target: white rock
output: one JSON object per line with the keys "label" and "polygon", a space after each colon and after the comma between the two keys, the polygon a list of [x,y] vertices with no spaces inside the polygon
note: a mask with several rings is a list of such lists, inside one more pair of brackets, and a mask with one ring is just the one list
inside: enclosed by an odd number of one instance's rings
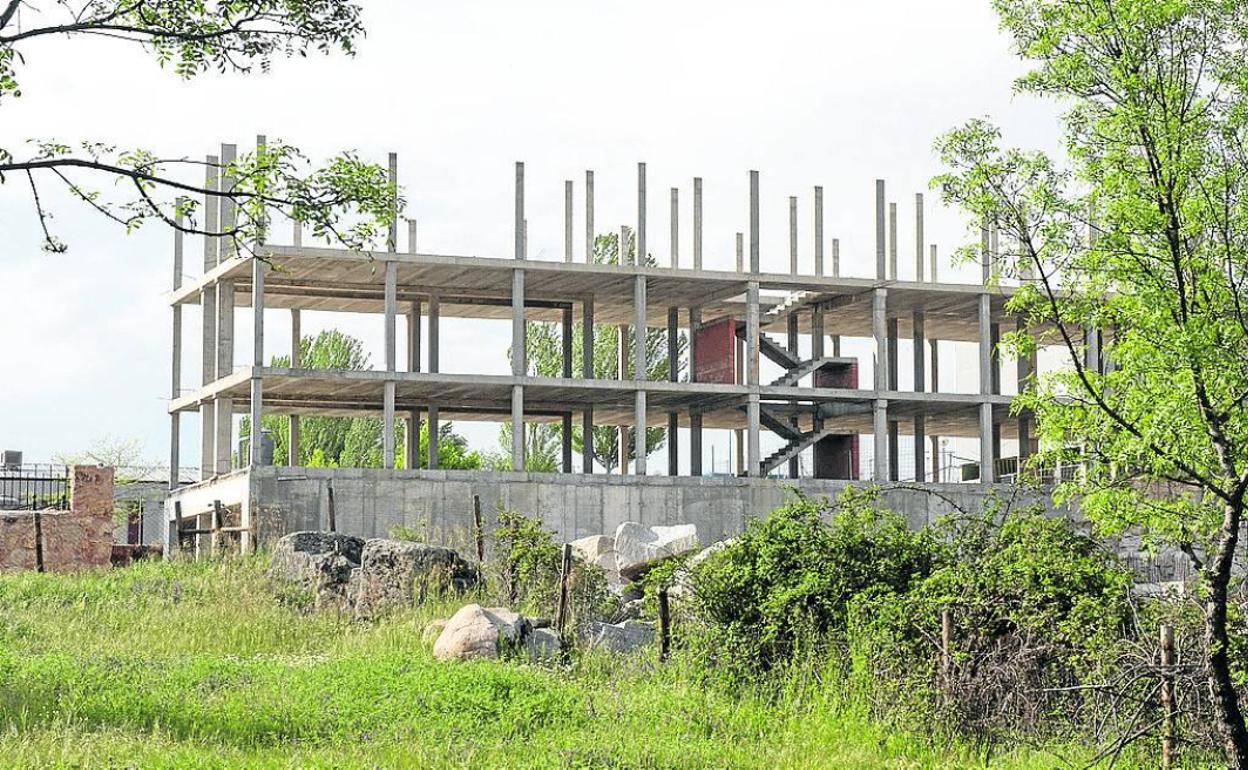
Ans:
{"label": "white rock", "polygon": [[700,548],[696,527],[692,524],[650,527],[634,522],[623,522],[614,534],[617,567],[622,577],[632,579],[662,560]]}
{"label": "white rock", "polygon": [[693,555],[681,566],[674,576],[672,584],[669,589],[669,596],[673,598],[684,598],[692,593],[693,588],[692,579],[692,570],[712,555],[728,547],[733,543],[734,538],[717,542]]}
{"label": "white rock", "polygon": [[655,629],[653,624],[635,620],[627,620],[619,624],[591,623],[588,632],[591,649],[601,649],[611,653],[621,654],[649,645],[654,641]]}
{"label": "white rock", "polygon": [[526,622],[519,614],[505,608],[484,608],[474,603],[461,608],[449,619],[434,645],[434,657],[439,660],[498,659],[502,645],[519,645]]}
{"label": "white rock", "polygon": [[601,567],[606,573],[608,582],[615,584],[620,582],[616,559],[615,538],[610,536],[600,535],[594,535],[575,540],[570,543],[575,554],[587,563]]}
{"label": "white rock", "polygon": [[553,660],[558,657],[562,645],[558,633],[549,628],[534,629],[524,638],[523,646],[532,661],[537,662]]}

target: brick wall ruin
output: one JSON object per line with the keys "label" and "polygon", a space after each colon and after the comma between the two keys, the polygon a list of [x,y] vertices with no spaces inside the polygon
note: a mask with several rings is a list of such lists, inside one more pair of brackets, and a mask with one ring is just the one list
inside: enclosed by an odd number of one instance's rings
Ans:
{"label": "brick wall ruin", "polygon": [[18,511],[0,512],[0,571],[42,569],[46,571],[68,571],[109,566],[113,539],[113,496],[114,472],[112,468],[93,466],[73,466],[72,471],[70,511]]}

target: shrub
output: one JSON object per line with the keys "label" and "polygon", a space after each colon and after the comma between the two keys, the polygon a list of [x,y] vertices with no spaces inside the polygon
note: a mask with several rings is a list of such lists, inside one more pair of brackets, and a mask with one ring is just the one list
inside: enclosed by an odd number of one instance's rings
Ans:
{"label": "shrub", "polygon": [[[843,630],[847,608],[852,597],[868,588],[903,593],[913,581],[930,571],[933,549],[926,534],[909,531],[902,516],[875,508],[876,492],[847,489],[832,506],[799,496],[763,519],[751,521],[743,534],[728,547],[713,554],[692,570],[696,610],[700,618],[720,635],[720,650],[739,656],[752,668],[766,670],[789,658],[800,638],[822,639],[830,633]],[[830,526],[820,517],[831,514]]]}

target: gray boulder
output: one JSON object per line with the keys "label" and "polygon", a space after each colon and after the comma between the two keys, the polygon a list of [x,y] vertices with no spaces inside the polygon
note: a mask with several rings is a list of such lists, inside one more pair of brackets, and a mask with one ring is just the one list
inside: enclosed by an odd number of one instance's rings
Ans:
{"label": "gray boulder", "polygon": [[356,616],[368,619],[393,606],[408,606],[422,602],[428,596],[437,596],[449,591],[462,591],[475,585],[478,579],[477,570],[453,550],[412,542],[370,538],[362,549],[358,584],[354,590]]}
{"label": "gray boulder", "polygon": [[332,609],[345,612],[351,605],[351,580],[353,571],[357,568],[364,540],[360,538],[334,533],[307,531],[293,533],[280,538],[274,546],[269,571],[270,577],[276,581],[311,593],[315,608],[319,610]]}
{"label": "gray boulder", "polygon": [[588,630],[589,645],[591,649],[601,649],[614,654],[627,653],[653,643],[655,636],[654,624],[636,620],[627,620],[617,624],[595,622],[590,624]]}
{"label": "gray boulder", "polygon": [[599,566],[605,571],[609,583],[618,584],[620,580],[615,551],[615,537],[600,535],[593,535],[572,541],[570,544],[575,554],[588,564]]}
{"label": "gray boulder", "polygon": [[497,659],[506,649],[518,649],[529,628],[524,618],[517,613],[505,608],[484,608],[475,603],[464,606],[449,619],[435,642],[433,652],[437,660],[449,660]]}
{"label": "gray boulder", "polygon": [[700,545],[695,524],[664,526],[647,526],[634,522],[624,522],[618,527],[614,537],[616,562],[621,577],[631,580],[638,577],[663,560],[698,549]]}
{"label": "gray boulder", "polygon": [[563,646],[557,632],[550,628],[533,628],[523,639],[523,647],[532,662],[543,662],[557,659]]}

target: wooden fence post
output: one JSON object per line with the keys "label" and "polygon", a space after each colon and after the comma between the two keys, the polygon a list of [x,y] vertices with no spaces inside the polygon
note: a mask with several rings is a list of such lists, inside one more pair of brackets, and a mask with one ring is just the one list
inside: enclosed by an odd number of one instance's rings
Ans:
{"label": "wooden fence post", "polygon": [[331,533],[336,531],[336,515],[334,491],[332,481],[327,483],[328,505],[328,528]]}
{"label": "wooden fence post", "polygon": [[1173,626],[1163,623],[1160,627],[1160,661],[1162,669],[1162,681],[1160,693],[1160,701],[1163,712],[1161,762],[1163,770],[1169,770],[1173,764],[1176,741],[1175,726],[1176,721],[1174,667],[1175,663]]}
{"label": "wooden fence post", "polygon": [[180,557],[185,547],[185,536],[183,532],[183,517],[181,500],[176,500],[174,504],[176,535],[176,540],[174,541],[175,553]]}
{"label": "wooden fence post", "polygon": [[43,539],[41,511],[38,506],[39,504],[37,501],[32,511],[35,544],[35,550],[36,568],[37,572],[44,572],[45,570],[43,547]]}
{"label": "wooden fence post", "polygon": [[659,641],[660,645],[659,658],[661,662],[667,661],[670,653],[670,610],[668,592],[666,587],[659,589],[657,595],[659,627]]}
{"label": "wooden fence post", "polygon": [[555,622],[557,632],[562,642],[567,618],[569,598],[569,588],[572,563],[572,547],[570,543],[564,543],[562,551],[560,573],[560,589]]}
{"label": "wooden fence post", "polygon": [[940,639],[941,673],[947,685],[951,677],[952,671],[952,639],[953,631],[952,614],[950,610],[945,609],[941,611],[941,635]]}
{"label": "wooden fence post", "polygon": [[482,514],[481,511],[480,496],[473,494],[473,511],[475,535],[477,557],[480,564],[484,564],[485,558],[485,539]]}
{"label": "wooden fence post", "polygon": [[221,539],[222,535],[223,519],[223,515],[222,506],[220,500],[214,500],[213,504],[212,521],[211,548],[213,556],[218,556],[222,549]]}

